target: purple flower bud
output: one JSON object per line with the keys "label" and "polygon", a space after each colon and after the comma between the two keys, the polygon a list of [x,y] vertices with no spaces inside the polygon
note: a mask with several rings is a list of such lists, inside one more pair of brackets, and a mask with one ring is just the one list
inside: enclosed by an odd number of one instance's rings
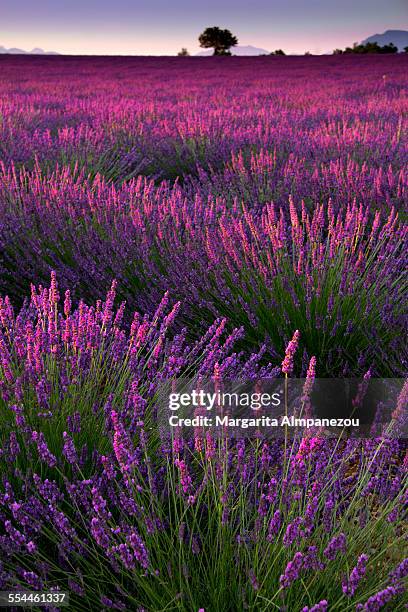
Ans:
{"label": "purple flower bud", "polygon": [[287,565],[284,572],[280,577],[280,583],[281,587],[285,589],[289,588],[294,581],[299,577],[301,570],[303,566],[304,558],[302,552],[297,552],[294,556],[292,560]]}
{"label": "purple flower bud", "polygon": [[380,610],[395,597],[401,593],[401,589],[394,586],[389,586],[384,589],[378,592],[374,595],[369,598],[364,604],[357,604],[356,610],[360,611],[369,612],[377,612]]}
{"label": "purple flower bud", "polygon": [[296,330],[291,340],[287,346],[285,353],[285,357],[282,363],[282,372],[287,375],[289,375],[293,372],[294,362],[294,356],[298,347],[300,336],[299,330]]}
{"label": "purple flower bud", "polygon": [[346,537],[344,533],[340,533],[338,536],[334,536],[330,541],[324,551],[324,556],[333,561],[336,557],[338,552],[345,553],[346,551]]}
{"label": "purple flower bud", "polygon": [[302,612],[326,612],[328,609],[328,601],[326,600],[321,600],[321,601],[311,607],[307,607],[307,606],[302,609]]}
{"label": "purple flower bud", "polygon": [[63,453],[68,462],[73,465],[78,463],[78,457],[76,451],[75,446],[71,437],[66,433],[68,432],[63,432],[64,445],[63,446]]}
{"label": "purple flower bud", "polygon": [[355,593],[359,584],[364,576],[366,572],[366,566],[368,559],[368,555],[362,554],[359,558],[357,564],[353,569],[350,574],[348,580],[343,581],[342,586],[343,593],[347,595],[348,597],[352,597]]}

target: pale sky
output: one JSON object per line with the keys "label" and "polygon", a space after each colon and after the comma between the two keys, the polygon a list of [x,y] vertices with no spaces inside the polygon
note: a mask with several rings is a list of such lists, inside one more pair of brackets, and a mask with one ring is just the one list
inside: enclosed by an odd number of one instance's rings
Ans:
{"label": "pale sky", "polygon": [[205,27],[215,25],[228,28],[238,37],[240,45],[253,45],[270,51],[281,47],[288,53],[303,53],[307,50],[316,53],[331,52],[333,48],[349,46],[355,41],[359,42],[368,36],[390,29],[408,29],[408,0],[206,0],[200,3],[192,0],[0,0],[0,45],[30,50],[34,47],[70,54],[131,54],[174,55],[184,46],[192,53],[199,51],[197,37]]}

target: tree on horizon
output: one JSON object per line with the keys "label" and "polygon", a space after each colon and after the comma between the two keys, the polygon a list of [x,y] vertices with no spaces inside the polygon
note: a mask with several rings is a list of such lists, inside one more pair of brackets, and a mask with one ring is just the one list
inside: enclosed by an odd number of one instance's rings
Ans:
{"label": "tree on horizon", "polygon": [[230,48],[238,44],[238,39],[227,29],[221,29],[216,26],[206,28],[199,38],[200,47],[205,48],[214,48],[214,52],[213,55],[231,55]]}
{"label": "tree on horizon", "polygon": [[390,54],[398,53],[398,49],[392,42],[389,44],[381,46],[376,42],[368,42],[364,44],[359,44],[355,42],[352,47],[347,47],[344,51],[337,49],[332,52],[337,55],[340,54]]}

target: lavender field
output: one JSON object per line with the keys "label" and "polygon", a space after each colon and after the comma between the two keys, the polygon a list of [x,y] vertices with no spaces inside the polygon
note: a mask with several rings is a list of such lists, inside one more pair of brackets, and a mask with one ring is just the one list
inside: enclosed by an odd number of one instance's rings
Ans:
{"label": "lavender field", "polygon": [[[407,374],[408,236],[408,55],[382,56],[151,58],[0,57],[0,590],[58,590],[70,592],[70,609],[201,612],[279,611],[288,612],[405,610],[407,603],[407,445],[405,435],[327,438],[317,431],[292,440],[215,440],[209,435],[167,443],[157,425],[157,393],[161,383],[185,377],[250,380],[301,377],[309,394],[315,378],[405,378]],[[396,431],[403,431],[407,421],[408,385],[406,381],[391,414]]]}

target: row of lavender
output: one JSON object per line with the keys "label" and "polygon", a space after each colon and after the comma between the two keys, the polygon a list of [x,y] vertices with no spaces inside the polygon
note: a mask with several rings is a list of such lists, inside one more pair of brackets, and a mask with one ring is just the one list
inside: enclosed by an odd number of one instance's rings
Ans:
{"label": "row of lavender", "polygon": [[[82,172],[73,173],[67,168],[44,175],[39,168],[31,172],[4,167],[0,175],[0,206],[3,212],[1,237],[3,290],[10,288],[17,299],[26,293],[32,278],[46,281],[51,268],[58,271],[61,287],[76,287],[74,298],[85,297],[91,299],[105,292],[114,278],[119,281],[120,295],[132,306],[151,312],[161,295],[169,289],[172,298],[182,301],[182,321],[189,324],[189,334],[196,335],[217,316],[227,316],[229,324],[245,328],[245,347],[266,343],[270,354],[280,355],[295,328],[302,332],[305,351],[298,370],[304,374],[311,354],[318,358],[320,375],[362,375],[369,369],[377,376],[404,375],[407,365],[405,344],[407,276],[407,227],[393,208],[388,211],[373,210],[354,201],[337,210],[331,201],[311,207],[289,196],[286,207],[270,203],[260,204],[234,197],[209,195],[204,189],[195,189],[194,198],[187,188],[163,182],[157,187],[152,180],[141,176],[117,187],[101,177],[87,179]],[[256,181],[260,175],[256,166],[251,174]]]}
{"label": "row of lavender", "polygon": [[[0,518],[4,527],[0,540],[0,588],[69,589],[74,610],[161,610],[167,606],[180,610],[272,610],[378,610],[389,603],[393,610],[402,609],[408,564],[402,557],[405,540],[407,445],[387,436],[373,440],[340,442],[309,435],[285,447],[281,441],[217,441],[198,432],[192,442],[162,439],[154,421],[155,395],[162,380],[195,372],[202,376],[257,378],[292,374],[295,352],[302,349],[298,331],[288,346],[281,366],[259,366],[263,351],[244,357],[233,351],[241,330],[225,333],[225,320],[217,320],[193,345],[186,339],[186,330],[176,335],[172,332],[180,307],[165,296],[151,318],[135,313],[129,334],[122,329],[124,305],[114,308],[115,282],[105,301],[73,310],[69,290],[61,302],[54,273],[49,288],[32,288],[30,303],[16,315],[8,298],[1,301],[1,443],[0,463],[3,483],[0,498]],[[393,415],[397,422],[407,417],[408,385],[402,391]],[[308,368],[308,387],[313,383],[315,358]]]}
{"label": "row of lavender", "polygon": [[[60,165],[80,163],[92,174],[98,170],[118,180],[139,172],[154,174],[164,179],[197,172],[197,165],[218,169],[230,159],[232,152],[264,149],[271,151],[276,150],[279,167],[287,162],[301,166],[301,171],[313,185],[313,175],[329,173],[328,188],[335,189],[336,169],[330,169],[330,162],[338,160],[345,181],[358,188],[352,175],[361,173],[361,181],[371,184],[370,175],[376,179],[376,187],[384,197],[391,189],[391,197],[397,198],[398,173],[407,161],[405,142],[406,128],[406,57],[260,59],[235,58],[231,64],[200,58],[186,59],[183,66],[171,59],[68,59],[3,59],[0,80],[0,139],[3,159],[30,167],[37,158],[42,166],[52,169],[57,161]],[[345,172],[349,160],[366,167]],[[292,187],[296,190],[299,178],[294,176]],[[369,198],[372,189],[370,184],[368,194],[358,194]],[[372,175],[381,168],[383,175]]]}

